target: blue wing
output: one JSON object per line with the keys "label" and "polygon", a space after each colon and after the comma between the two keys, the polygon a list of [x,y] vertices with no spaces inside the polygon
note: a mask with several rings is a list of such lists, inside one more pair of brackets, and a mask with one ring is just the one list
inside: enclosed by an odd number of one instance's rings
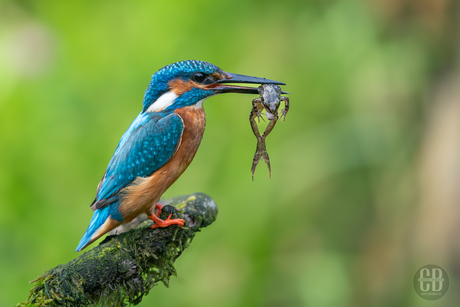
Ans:
{"label": "blue wing", "polygon": [[102,208],[112,203],[117,200],[119,191],[128,186],[138,177],[147,177],[164,165],[174,154],[180,142],[180,139],[184,128],[182,119],[176,113],[155,113],[141,113],[133,122],[120,141],[110,162],[104,176],[99,185],[96,197],[92,204],[93,210]]}

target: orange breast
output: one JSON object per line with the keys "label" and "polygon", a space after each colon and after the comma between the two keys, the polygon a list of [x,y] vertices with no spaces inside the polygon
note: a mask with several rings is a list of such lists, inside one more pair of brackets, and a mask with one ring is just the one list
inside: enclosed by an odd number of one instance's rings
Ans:
{"label": "orange breast", "polygon": [[175,113],[181,117],[184,123],[184,130],[180,142],[179,148],[170,160],[153,174],[149,177],[145,178],[138,177],[135,184],[125,188],[123,200],[120,205],[120,210],[125,224],[142,213],[153,214],[153,209],[163,193],[176,181],[189,165],[193,159],[201,142],[204,133],[206,122],[205,113],[203,107],[190,106],[175,110]]}

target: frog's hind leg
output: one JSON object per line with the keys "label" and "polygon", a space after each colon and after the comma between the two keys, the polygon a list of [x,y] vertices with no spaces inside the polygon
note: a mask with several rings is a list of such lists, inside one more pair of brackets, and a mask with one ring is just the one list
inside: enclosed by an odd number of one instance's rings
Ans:
{"label": "frog's hind leg", "polygon": [[271,179],[271,167],[268,153],[266,149],[265,140],[268,135],[273,129],[275,125],[278,120],[278,117],[276,113],[275,116],[272,120],[271,119],[263,134],[259,143],[260,143],[260,150],[259,150],[262,157],[267,165],[269,172],[269,176]]}
{"label": "frog's hind leg", "polygon": [[[259,117],[260,117],[261,111],[263,108],[260,98],[257,98],[252,101],[253,107],[251,111],[249,119],[250,121],[251,127],[255,136],[257,139],[257,144],[256,151],[254,155],[251,171],[252,173],[252,179],[254,182],[254,175],[256,167],[262,157],[261,150],[261,136],[258,129],[257,122],[254,120]],[[260,123],[260,118],[259,121]]]}
{"label": "frog's hind leg", "polygon": [[268,167],[270,179],[271,177],[271,170],[269,157],[266,148],[265,142],[265,138],[261,137],[262,138],[258,138],[257,146],[253,161],[252,168],[251,167],[252,174],[252,178],[254,181],[254,174],[256,167],[261,159],[263,159],[267,165]]}
{"label": "frog's hind leg", "polygon": [[261,153],[264,160],[268,168],[269,172],[269,176],[271,179],[271,167],[268,153],[266,149],[265,143],[265,139],[263,139],[263,151]]}
{"label": "frog's hind leg", "polygon": [[259,162],[262,157],[261,158],[261,153],[259,151],[259,143],[258,143],[255,154],[254,155],[251,171],[252,173],[252,181],[254,181],[254,176],[255,170]]}

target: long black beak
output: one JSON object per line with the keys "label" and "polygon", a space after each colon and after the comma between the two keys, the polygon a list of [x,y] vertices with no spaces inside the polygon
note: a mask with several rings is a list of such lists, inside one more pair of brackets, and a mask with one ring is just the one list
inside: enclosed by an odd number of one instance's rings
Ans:
{"label": "long black beak", "polygon": [[[240,83],[261,84],[265,84],[286,85],[285,83],[278,81],[268,79],[230,73],[225,72],[226,78],[217,81],[204,87],[207,89],[212,89],[216,91],[216,93],[236,93],[255,94],[259,94],[257,88],[248,87],[232,85],[224,85],[224,83]],[[288,94],[288,92],[281,92],[284,94]]]}

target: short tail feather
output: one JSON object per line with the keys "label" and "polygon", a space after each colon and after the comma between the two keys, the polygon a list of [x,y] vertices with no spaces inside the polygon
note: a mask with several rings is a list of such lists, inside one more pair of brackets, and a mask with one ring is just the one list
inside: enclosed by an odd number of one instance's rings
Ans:
{"label": "short tail feather", "polygon": [[94,236],[96,232],[105,222],[109,216],[109,209],[110,205],[98,210],[97,209],[94,213],[90,223],[77,248],[76,252],[80,251],[85,248],[88,244],[92,243],[93,241],[97,239],[98,238]]}

